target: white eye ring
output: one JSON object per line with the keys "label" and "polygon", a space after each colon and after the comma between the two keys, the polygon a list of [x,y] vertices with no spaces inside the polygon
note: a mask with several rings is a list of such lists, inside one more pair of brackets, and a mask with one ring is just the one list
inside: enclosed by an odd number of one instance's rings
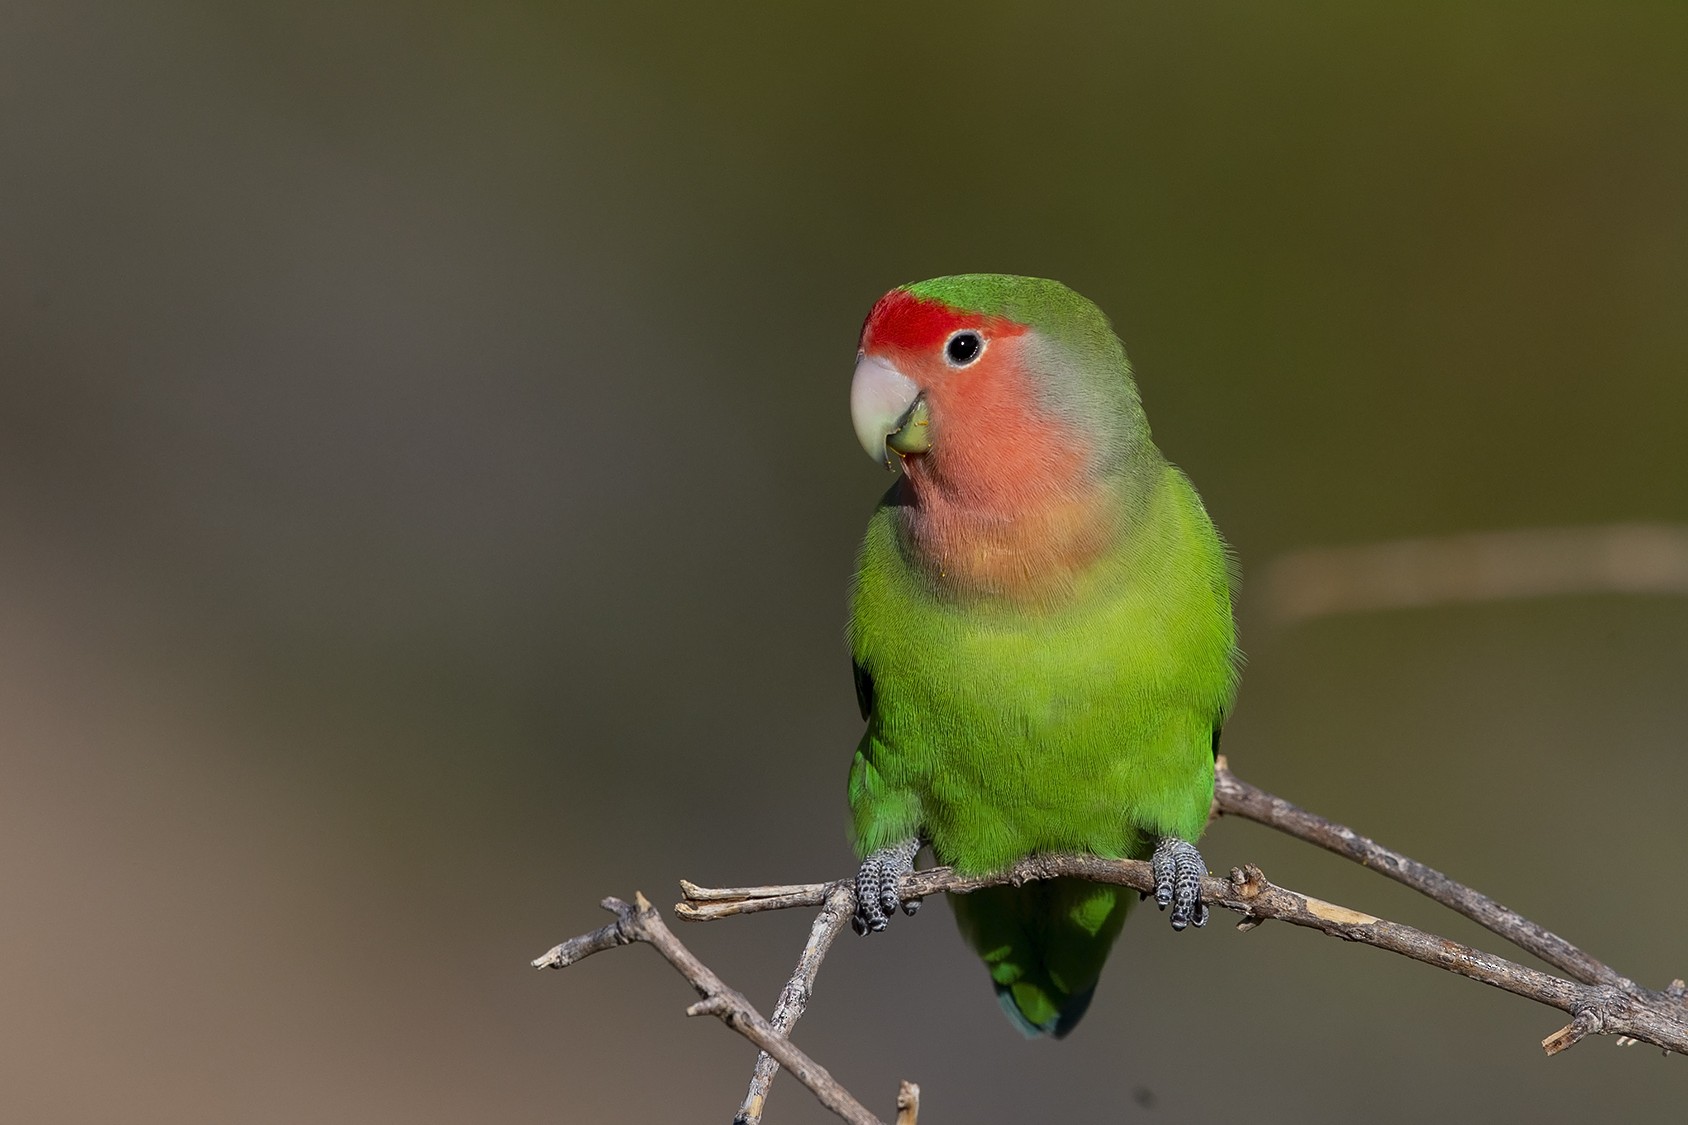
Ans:
{"label": "white eye ring", "polygon": [[[948,337],[943,348],[943,354],[946,364],[953,368],[961,368],[972,365],[984,354],[988,343],[983,335],[975,329],[959,329]],[[972,341],[972,351],[967,351],[967,341]]]}

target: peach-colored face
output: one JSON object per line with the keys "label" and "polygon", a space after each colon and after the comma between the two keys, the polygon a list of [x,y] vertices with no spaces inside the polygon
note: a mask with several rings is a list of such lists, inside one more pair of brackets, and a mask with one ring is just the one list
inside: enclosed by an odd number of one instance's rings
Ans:
{"label": "peach-colored face", "polygon": [[871,446],[878,432],[891,433],[893,412],[922,400],[930,417],[926,449],[904,456],[902,465],[917,500],[907,529],[940,572],[958,582],[1003,593],[1032,593],[1045,576],[1059,577],[1095,557],[1103,530],[1089,480],[1089,459],[1083,436],[1042,407],[1033,379],[1038,339],[1029,327],[1004,318],[981,316],[894,290],[876,305],[862,332],[858,381],[875,380],[883,393],[879,417],[856,426],[865,446]]}
{"label": "peach-colored face", "polygon": [[859,347],[864,355],[880,358],[912,381],[937,413],[969,412],[974,400],[982,398],[1001,406],[1012,384],[1021,382],[1017,343],[1029,333],[1029,327],[1004,318],[985,316],[952,308],[940,302],[921,299],[897,289],[879,300],[865,322]]}

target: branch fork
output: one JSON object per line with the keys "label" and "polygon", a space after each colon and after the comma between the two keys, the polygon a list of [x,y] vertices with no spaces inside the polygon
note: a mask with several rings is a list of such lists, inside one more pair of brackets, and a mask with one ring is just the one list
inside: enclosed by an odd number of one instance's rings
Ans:
{"label": "branch fork", "polygon": [[[1614,1035],[1620,1045],[1648,1042],[1668,1053],[1688,1053],[1688,984],[1679,978],[1662,990],[1645,989],[1555,934],[1444,874],[1235,778],[1222,755],[1216,762],[1214,814],[1246,818],[1334,852],[1439,901],[1566,975],[1556,976],[1436,935],[1275,885],[1252,863],[1231,870],[1228,878],[1207,877],[1201,884],[1201,902],[1239,914],[1238,929],[1247,931],[1272,919],[1387,950],[1559,1009],[1572,1017],[1568,1024],[1541,1041],[1546,1054],[1554,1056],[1593,1034]],[[676,914],[687,921],[705,921],[778,909],[820,907],[794,972],[776,1002],[771,1021],[687,951],[642,894],[632,904],[610,897],[601,903],[617,920],[564,942],[531,963],[538,968],[563,968],[602,950],[635,943],[650,944],[697,989],[701,999],[686,1010],[688,1015],[714,1015],[761,1049],[735,1125],[759,1125],[773,1078],[783,1066],[837,1116],[853,1125],[885,1125],[788,1038],[809,1003],[822,960],[855,909],[854,880],[844,879],[821,883],[708,889],[683,879]],[[1149,862],[1082,855],[1032,855],[990,876],[962,876],[947,866],[916,871],[900,880],[899,893],[904,900],[1068,876],[1152,893],[1156,882]],[[919,1088],[904,1081],[898,1095],[896,1125],[917,1125]]]}

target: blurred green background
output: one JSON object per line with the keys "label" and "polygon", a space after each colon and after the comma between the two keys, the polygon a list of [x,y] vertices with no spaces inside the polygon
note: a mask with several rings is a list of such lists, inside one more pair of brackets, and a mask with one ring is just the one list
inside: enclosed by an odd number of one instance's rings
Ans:
{"label": "blurred green background", "polygon": [[[854,543],[885,480],[853,443],[845,399],[859,319],[889,285],[969,269],[1058,276],[1101,303],[1128,342],[1161,446],[1192,475],[1240,556],[1247,674],[1226,747],[1239,774],[1463,877],[1653,986],[1688,972],[1688,907],[1653,895],[1687,846],[1688,606],[1681,598],[1595,596],[1342,617],[1282,629],[1250,601],[1247,576],[1289,549],[1485,529],[1688,518],[1688,7],[1677,4],[614,5],[314,2],[273,5],[12,0],[0,20],[0,1118],[27,1123],[728,1121],[753,1058],[742,1039],[681,1014],[690,990],[647,950],[620,952],[542,977],[526,961],[601,920],[597,898],[641,889],[666,904],[680,876],[718,883],[820,879],[845,872],[843,778],[859,729],[841,635]],[[1066,1043],[1024,1042],[997,1013],[985,976],[941,908],[835,950],[797,1040],[883,1115],[901,1077],[921,1082],[929,1121],[1680,1120],[1684,1063],[1597,1040],[1549,1062],[1536,1046],[1558,1014],[1388,955],[1281,927],[1175,936],[1149,911],[1131,922],[1085,1026]],[[1368,873],[1247,824],[1220,824],[1203,847],[1216,868],[1256,859],[1279,882],[1496,948],[1497,941]],[[681,938],[767,1009],[809,921],[793,914],[682,928]],[[770,1099],[770,1123],[832,1120],[786,1077]]]}

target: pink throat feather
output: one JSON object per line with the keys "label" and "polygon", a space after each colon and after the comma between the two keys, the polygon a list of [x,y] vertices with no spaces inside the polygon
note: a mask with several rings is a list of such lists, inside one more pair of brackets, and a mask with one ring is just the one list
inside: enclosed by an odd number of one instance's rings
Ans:
{"label": "pink throat feather", "polygon": [[930,452],[910,456],[903,461],[905,503],[900,519],[905,544],[935,580],[962,596],[996,596],[1019,602],[1046,601],[1072,588],[1073,582],[1115,542],[1119,525],[1111,490],[1095,478],[1088,434],[1039,407],[1025,367],[1031,336],[997,336],[979,363],[960,372],[931,370],[928,357],[903,354],[894,357],[924,388],[933,413],[934,445]]}

